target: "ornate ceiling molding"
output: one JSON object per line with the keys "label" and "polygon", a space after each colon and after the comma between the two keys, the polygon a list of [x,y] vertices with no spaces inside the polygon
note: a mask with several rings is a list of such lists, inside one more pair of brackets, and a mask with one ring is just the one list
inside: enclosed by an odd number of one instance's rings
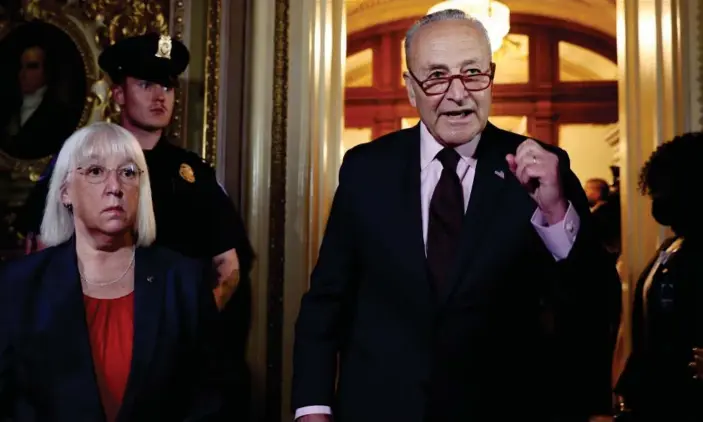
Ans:
{"label": "ornate ceiling molding", "polygon": [[347,15],[353,15],[357,14],[362,13],[367,10],[380,5],[384,3],[388,3],[394,0],[347,0]]}
{"label": "ornate ceiling molding", "polygon": [[[501,0],[515,13],[540,15],[568,21],[572,21],[608,34],[614,37],[616,33],[616,15],[615,2],[611,0]],[[347,33],[354,33],[369,27],[390,21],[420,16],[425,14],[429,8],[439,2],[439,0],[417,0],[410,2],[406,0],[346,0],[347,16]]]}

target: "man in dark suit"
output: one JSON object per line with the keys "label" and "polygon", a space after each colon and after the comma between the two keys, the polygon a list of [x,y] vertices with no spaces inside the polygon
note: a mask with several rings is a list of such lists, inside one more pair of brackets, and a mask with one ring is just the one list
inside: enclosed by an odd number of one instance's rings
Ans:
{"label": "man in dark suit", "polygon": [[620,286],[616,273],[592,230],[586,197],[564,151],[499,129],[488,123],[495,66],[491,61],[491,46],[484,26],[455,9],[426,16],[409,30],[405,43],[409,70],[404,74],[410,101],[418,110],[422,123],[413,128],[396,132],[347,152],[309,292],[304,296],[296,327],[292,405],[299,422],[330,421],[353,422],[455,422],[501,420],[582,421],[611,411],[610,367],[613,345],[610,327],[619,314]]}

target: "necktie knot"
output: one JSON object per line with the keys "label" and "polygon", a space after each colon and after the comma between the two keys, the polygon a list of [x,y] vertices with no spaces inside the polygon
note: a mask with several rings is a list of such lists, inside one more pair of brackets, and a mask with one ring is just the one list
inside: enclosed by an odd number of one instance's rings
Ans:
{"label": "necktie knot", "polygon": [[457,167],[460,159],[460,155],[453,148],[445,147],[436,155],[436,159],[442,164],[444,169],[447,169],[456,172]]}

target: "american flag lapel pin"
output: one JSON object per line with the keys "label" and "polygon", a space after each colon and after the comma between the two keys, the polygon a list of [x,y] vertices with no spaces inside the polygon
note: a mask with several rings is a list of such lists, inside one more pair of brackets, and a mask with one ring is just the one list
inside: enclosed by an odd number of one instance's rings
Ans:
{"label": "american flag lapel pin", "polygon": [[495,170],[494,172],[496,176],[497,176],[502,179],[506,178],[505,177],[504,172],[501,170]]}

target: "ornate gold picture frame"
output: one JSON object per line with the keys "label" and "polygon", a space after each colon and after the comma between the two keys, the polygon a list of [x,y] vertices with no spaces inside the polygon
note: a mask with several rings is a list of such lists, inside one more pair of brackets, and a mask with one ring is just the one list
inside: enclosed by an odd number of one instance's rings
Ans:
{"label": "ornate gold picture frame", "polygon": [[[9,82],[5,90],[13,95],[16,87],[18,92],[22,84],[31,86],[33,79],[46,79],[46,88],[33,113],[15,128],[11,128],[13,118],[19,114],[8,96],[3,102],[4,119],[0,118],[1,131],[15,130],[15,139],[20,139],[22,144],[12,150],[8,133],[6,144],[0,137],[0,170],[11,171],[14,178],[27,178],[35,182],[50,159],[56,144],[60,145],[75,129],[84,125],[93,118],[94,110],[101,103],[96,86],[99,76],[96,61],[96,50],[86,35],[86,29],[74,15],[59,8],[43,8],[39,2],[31,1],[21,10],[3,10],[3,18],[0,22],[0,56],[0,61],[11,64],[5,68],[10,72],[2,79]],[[41,70],[35,70],[30,66],[39,66],[31,57],[35,53],[44,59]],[[48,137],[53,137],[50,145],[45,145]],[[62,38],[63,43],[47,38]],[[43,147],[53,148],[44,154]],[[52,88],[66,88],[61,92]],[[59,69],[59,62],[63,67]]]}

